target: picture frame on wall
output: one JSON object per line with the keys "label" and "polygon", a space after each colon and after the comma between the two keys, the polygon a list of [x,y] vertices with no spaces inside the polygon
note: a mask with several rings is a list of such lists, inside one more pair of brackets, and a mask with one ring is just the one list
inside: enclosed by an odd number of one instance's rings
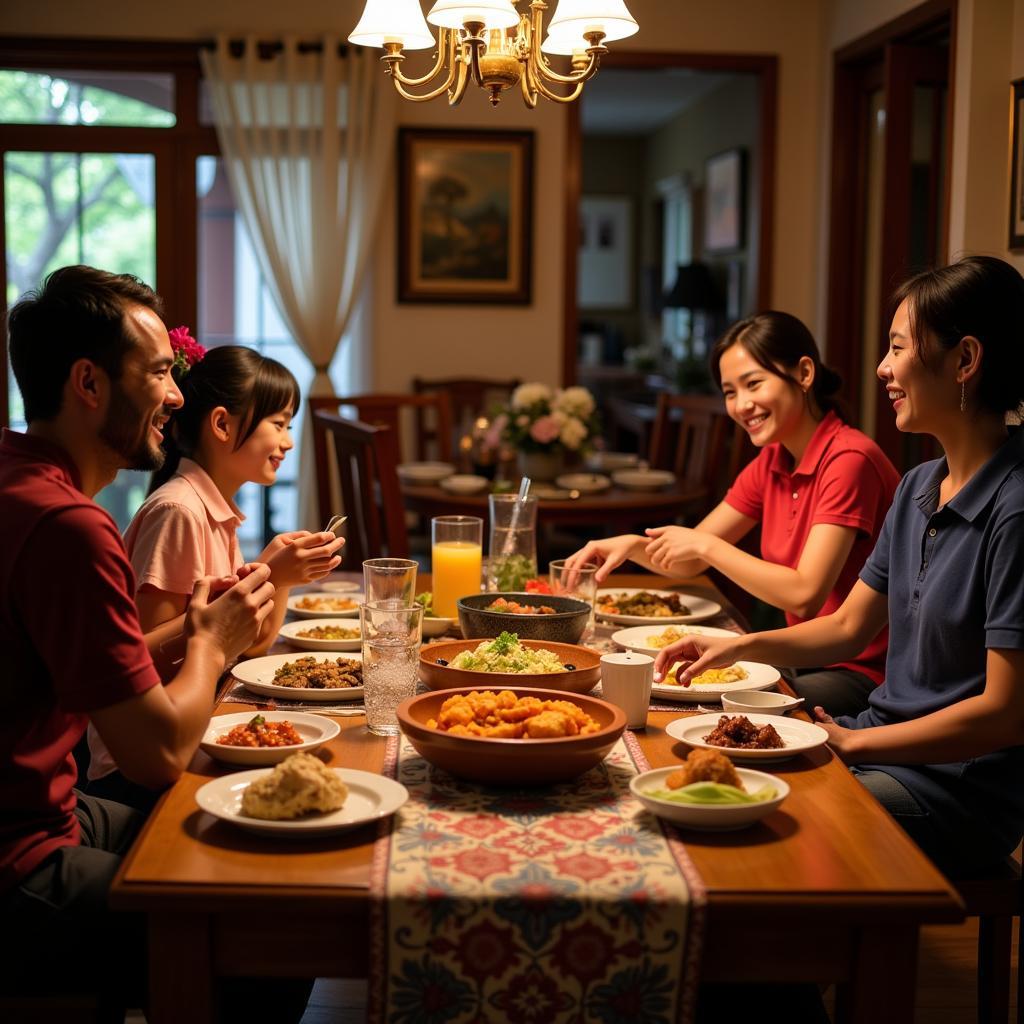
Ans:
{"label": "picture frame on wall", "polygon": [[1024,78],[1012,82],[1013,96],[1011,175],[1009,232],[1009,248],[1018,251],[1024,250]]}
{"label": "picture frame on wall", "polygon": [[746,159],[744,149],[735,148],[715,155],[705,161],[703,250],[707,253],[730,253],[743,249],[745,225]]}
{"label": "picture frame on wall", "polygon": [[398,248],[398,298],[399,302],[527,304],[531,301],[531,256],[533,132],[402,128],[399,133]]}
{"label": "picture frame on wall", "polygon": [[579,222],[580,228],[578,260],[577,293],[577,308],[591,310],[597,309],[618,310],[631,308],[633,304],[633,219],[632,200],[627,196],[582,196],[580,200]]}

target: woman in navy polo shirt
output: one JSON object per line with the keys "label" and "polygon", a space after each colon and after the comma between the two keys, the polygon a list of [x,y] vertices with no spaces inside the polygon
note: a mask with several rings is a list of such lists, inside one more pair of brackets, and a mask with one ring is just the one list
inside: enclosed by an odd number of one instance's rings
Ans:
{"label": "woman in navy polo shirt", "polygon": [[[767,311],[737,322],[716,342],[711,355],[711,370],[723,393],[728,414],[746,429],[761,454],[742,470],[723,500],[693,529],[669,526],[646,530],[646,536],[626,535],[590,543],[570,559],[570,565],[591,560],[602,563],[596,578],[599,582],[627,558],[666,576],[691,576],[714,567],[757,598],[783,610],[789,625],[832,613],[844,602],[876,540],[898,484],[898,473],[873,439],[845,423],[834,397],[841,384],[839,376],[822,363],[812,334],[799,319],[783,312]],[[886,639],[884,632],[849,657],[798,673],[792,685],[811,704],[821,704],[833,714],[858,714],[884,675]],[[761,558],[739,549],[738,541],[761,525]]]}
{"label": "woman in navy polo shirt", "polygon": [[840,659],[859,649],[888,623],[890,633],[885,682],[870,696],[869,707],[857,717],[833,719],[816,707],[816,716],[829,732],[831,746],[928,854],[949,873],[964,873],[995,862],[1012,852],[1024,834],[1024,616],[1024,431],[1006,424],[1024,400],[1024,277],[1006,262],[990,257],[968,257],[950,266],[917,275],[899,289],[888,351],[878,368],[900,430],[934,435],[947,455],[915,468],[902,480],[876,546],[845,603],[832,615],[787,629],[719,643],[693,637],[664,650],[656,663],[656,676],[678,660],[689,662],[681,679],[741,657],[781,664],[811,664]]}

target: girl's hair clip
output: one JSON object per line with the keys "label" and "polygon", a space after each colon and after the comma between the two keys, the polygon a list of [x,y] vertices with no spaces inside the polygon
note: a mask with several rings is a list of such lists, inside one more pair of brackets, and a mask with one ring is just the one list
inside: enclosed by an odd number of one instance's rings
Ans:
{"label": "girl's hair clip", "polygon": [[188,372],[192,367],[203,359],[206,354],[206,349],[191,336],[189,328],[185,326],[179,326],[168,332],[174,358],[172,369],[178,371],[178,376]]}

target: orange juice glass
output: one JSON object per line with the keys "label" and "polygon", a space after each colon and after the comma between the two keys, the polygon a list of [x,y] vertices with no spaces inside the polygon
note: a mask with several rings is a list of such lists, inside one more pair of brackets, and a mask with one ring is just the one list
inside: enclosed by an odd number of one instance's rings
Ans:
{"label": "orange juice glass", "polygon": [[481,587],[483,522],[481,518],[469,516],[443,516],[432,519],[432,586],[434,615],[440,617],[457,618],[456,600],[466,595],[479,593]]}

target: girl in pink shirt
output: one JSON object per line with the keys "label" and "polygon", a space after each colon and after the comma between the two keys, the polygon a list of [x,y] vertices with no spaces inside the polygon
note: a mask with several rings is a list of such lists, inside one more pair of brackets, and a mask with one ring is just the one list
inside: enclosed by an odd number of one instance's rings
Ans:
{"label": "girl in pink shirt", "polygon": [[[245,346],[223,346],[211,349],[191,366],[175,364],[174,372],[185,403],[172,416],[165,438],[166,461],[154,475],[150,494],[129,525],[124,539],[136,576],[136,600],[140,621],[162,675],[169,676],[182,618],[196,581],[205,576],[230,576],[244,563],[235,532],[244,518],[232,498],[245,482],[273,485],[280,465],[293,446],[289,428],[300,397],[297,383],[287,368]],[[345,542],[332,534],[297,531],[277,535],[255,560],[269,565],[275,590],[274,607],[249,655],[263,654],[271,646],[284,619],[290,587],[323,578],[342,561],[336,553]],[[89,779],[96,780],[113,772],[116,766],[91,729]]]}

